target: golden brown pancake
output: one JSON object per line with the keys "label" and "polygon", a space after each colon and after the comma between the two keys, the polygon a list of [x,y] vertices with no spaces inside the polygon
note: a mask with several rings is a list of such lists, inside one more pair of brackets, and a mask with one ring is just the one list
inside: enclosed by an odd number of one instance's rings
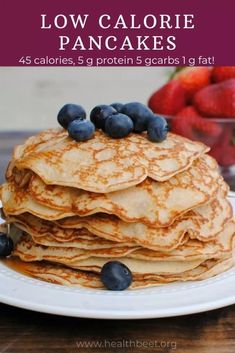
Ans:
{"label": "golden brown pancake", "polygon": [[215,199],[210,203],[199,207],[185,214],[182,218],[177,220],[169,227],[160,228],[148,227],[141,223],[126,223],[114,216],[113,217],[102,214],[94,216],[82,217],[71,217],[55,221],[59,227],[70,229],[85,227],[92,233],[111,240],[123,242],[135,242],[141,246],[155,250],[169,250],[177,247],[187,232],[193,238],[197,238],[203,241],[207,241],[213,239],[223,228],[226,222],[232,218],[232,209],[230,204],[225,197],[218,195],[217,199]]}
{"label": "golden brown pancake", "polygon": [[28,139],[23,145],[16,147],[6,173],[7,182],[0,187],[4,218],[11,228],[11,235],[15,243],[14,255],[19,258],[25,273],[36,278],[63,285],[82,286],[93,288],[103,288],[100,278],[101,269],[107,261],[117,260],[127,265],[133,274],[133,282],[130,288],[143,288],[177,281],[198,280],[208,278],[224,271],[233,266],[234,262],[233,256],[235,223],[232,219],[232,208],[226,197],[229,189],[219,174],[217,164],[214,159],[205,154],[209,149],[204,145],[170,133],[165,141],[158,143],[149,142],[145,134],[131,134],[127,137],[119,140],[111,139],[100,131],[96,132],[93,138],[84,142],[77,142],[71,139],[65,130],[54,129],[45,131]]}
{"label": "golden brown pancake", "polygon": [[65,264],[70,267],[85,270],[99,272],[105,263],[114,259],[123,263],[126,264],[133,273],[147,274],[180,273],[199,266],[204,261],[200,259],[196,260],[176,261],[166,262],[168,261],[146,261],[130,258],[129,259],[128,254],[134,251],[134,248],[125,248],[103,249],[92,251],[87,251],[74,248],[45,247],[34,243],[29,236],[23,236],[16,246],[13,255],[20,257],[20,259],[27,262],[34,261],[40,261],[45,260]]}
{"label": "golden brown pancake", "polygon": [[125,138],[121,139],[112,139],[101,132],[97,131],[93,138],[84,142],[77,142],[68,137],[67,131],[54,129],[45,132],[29,140],[23,145],[15,149],[12,162],[8,169],[7,178],[11,179],[14,168],[21,170],[30,170],[39,175],[42,180],[47,184],[53,184],[74,187],[98,193],[105,193],[124,189],[139,184],[148,177],[158,181],[164,181],[169,179],[176,174],[189,168],[195,160],[209,149],[206,146],[198,142],[194,142],[179,136],[173,134],[169,134],[166,140],[161,143],[155,143],[151,142],[146,138],[146,134],[132,134]]}
{"label": "golden brown pancake", "polygon": [[[217,191],[220,185],[220,180],[217,163],[210,157],[205,155],[195,161],[189,169],[179,174],[164,182],[157,182],[150,178],[145,179],[142,183],[124,190],[103,194],[93,193],[79,189],[53,185],[47,185],[36,175],[32,176],[28,192],[34,200],[42,205],[64,212],[66,214],[73,213],[80,216],[85,216],[101,212],[109,214],[114,214],[126,222],[140,222],[148,225],[159,226],[166,226],[172,223],[177,217],[191,209],[210,200]],[[34,214],[34,210],[28,208],[27,211]]]}
{"label": "golden brown pancake", "polygon": [[[90,288],[105,289],[100,279],[99,274],[87,271],[80,271],[57,264],[44,262],[22,262],[22,268],[24,273],[35,278],[56,284],[70,286],[86,287]],[[143,288],[165,284],[177,281],[203,280],[219,274],[229,269],[234,265],[234,260],[232,256],[228,258],[219,260],[209,260],[202,263],[202,264],[195,268],[186,272],[172,275],[133,275],[133,282],[130,288],[132,289]]]}
{"label": "golden brown pancake", "polygon": [[36,216],[52,220],[56,220],[68,216],[72,216],[75,214],[72,212],[67,213],[63,211],[54,209],[40,204],[33,199],[27,189],[27,187],[22,188],[12,181],[4,184],[1,187],[1,199],[3,207],[4,213],[7,215],[16,215],[30,211],[30,212]]}
{"label": "golden brown pancake", "polygon": [[44,235],[48,235],[59,241],[72,241],[79,236],[79,230],[83,228],[102,238],[117,242],[133,243],[146,248],[162,251],[169,251],[176,248],[187,240],[188,236],[204,241],[212,240],[223,230],[224,226],[232,217],[232,209],[230,204],[222,193],[218,197],[207,204],[199,207],[189,212],[168,227],[162,228],[149,227],[141,223],[127,223],[113,216],[101,214],[85,217],[71,217],[59,220],[55,223],[47,221],[26,213],[16,216],[12,216],[6,219],[10,223],[14,223],[19,228],[33,236],[35,239]]}
{"label": "golden brown pancake", "polygon": [[78,262],[82,260],[86,259],[92,256],[105,258],[110,257],[114,258],[122,256],[126,256],[139,247],[135,247],[123,246],[108,248],[99,248],[87,250],[77,248],[73,247],[55,247],[51,246],[47,247],[35,243],[29,235],[23,235],[17,243],[13,254],[20,257],[24,258],[25,261],[33,261],[35,260],[40,261],[44,259],[54,262]]}
{"label": "golden brown pancake", "polygon": [[[47,246],[36,243],[29,235],[22,236],[15,249],[14,254],[25,261],[40,261],[44,260],[58,262],[72,267],[81,265],[81,261],[92,258],[93,263],[97,267],[100,262],[96,263],[96,258],[102,258],[103,263],[110,261],[114,258],[120,257],[129,259],[140,260],[141,268],[136,272],[140,271],[146,266],[145,263],[157,262],[162,263],[171,262],[171,266],[180,263],[194,262],[220,258],[231,256],[233,245],[235,230],[235,221],[228,222],[223,230],[218,234],[217,238],[213,241],[203,243],[198,240],[189,240],[170,252],[162,252],[146,249],[136,246],[130,246],[124,244],[117,246],[110,247],[102,248],[97,247],[88,249],[81,249],[78,241],[75,247],[72,242],[70,247],[64,245],[64,243],[57,243],[52,240]],[[130,264],[133,268],[133,263],[131,260]]]}

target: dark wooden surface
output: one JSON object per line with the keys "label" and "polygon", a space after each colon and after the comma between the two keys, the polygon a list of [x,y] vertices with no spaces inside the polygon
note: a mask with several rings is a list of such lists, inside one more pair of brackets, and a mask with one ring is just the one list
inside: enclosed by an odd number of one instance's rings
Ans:
{"label": "dark wooden surface", "polygon": [[[24,310],[0,304],[0,353],[41,353],[110,352],[144,352],[217,353],[235,353],[235,305],[225,308],[196,315],[165,319],[120,321],[108,320],[90,320],[53,316]],[[4,134],[0,133],[0,179],[3,180],[4,170],[10,157],[12,147],[24,140],[26,136],[31,134],[14,133]],[[163,348],[157,348],[161,343]],[[168,349],[163,346],[168,344]],[[155,343],[156,348],[152,348]],[[123,348],[119,347],[122,343]]]}
{"label": "dark wooden surface", "polygon": [[[230,307],[197,315],[172,318],[148,320],[112,321],[114,320],[91,320],[52,316],[23,310],[1,305],[0,308],[0,352],[13,353],[56,353],[69,352],[73,353],[78,352],[86,353],[95,352],[121,352],[125,353],[134,352],[155,352],[204,353],[235,353],[235,307]],[[138,344],[146,342],[150,343],[155,341],[162,342],[167,342],[175,348],[171,349],[135,348],[134,343]],[[131,346],[117,349],[110,347],[112,343],[121,340],[127,341]],[[77,348],[82,344],[102,344],[104,348]]]}

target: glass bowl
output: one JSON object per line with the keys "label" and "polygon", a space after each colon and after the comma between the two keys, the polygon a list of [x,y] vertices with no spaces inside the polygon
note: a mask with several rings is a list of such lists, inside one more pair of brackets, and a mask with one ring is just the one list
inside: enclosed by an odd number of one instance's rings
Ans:
{"label": "glass bowl", "polygon": [[[206,123],[204,127],[202,123],[202,129],[194,128],[190,128],[188,124],[183,125],[179,127],[176,122],[175,117],[165,116],[169,124],[170,129],[173,133],[177,133],[181,135],[191,139],[200,141],[207,145],[211,148],[209,154],[215,158],[219,164],[221,173],[226,181],[230,186],[231,190],[235,191],[235,119],[225,118],[205,118],[203,119]],[[182,118],[178,118],[178,120]]]}

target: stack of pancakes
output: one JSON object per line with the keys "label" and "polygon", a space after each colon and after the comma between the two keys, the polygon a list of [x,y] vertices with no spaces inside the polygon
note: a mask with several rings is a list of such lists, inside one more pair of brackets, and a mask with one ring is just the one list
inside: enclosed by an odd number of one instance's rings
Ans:
{"label": "stack of pancakes", "polygon": [[28,139],[24,145],[16,147],[6,174],[7,182],[1,186],[1,196],[6,223],[12,224],[12,235],[16,241],[14,255],[20,258],[25,272],[37,278],[56,283],[68,285],[82,285],[95,288],[102,288],[100,273],[103,265],[109,261],[117,260],[127,265],[133,274],[132,288],[137,288],[179,281],[204,279],[224,271],[233,265],[233,239],[235,232],[232,209],[227,199],[228,188],[220,175],[215,160],[206,154],[208,148],[204,145],[169,133],[167,139],[159,144],[148,141],[145,134],[132,134],[120,140],[111,139],[101,132],[97,131],[92,139],[85,142],[77,142],[68,137],[67,132],[63,130],[48,130]]}

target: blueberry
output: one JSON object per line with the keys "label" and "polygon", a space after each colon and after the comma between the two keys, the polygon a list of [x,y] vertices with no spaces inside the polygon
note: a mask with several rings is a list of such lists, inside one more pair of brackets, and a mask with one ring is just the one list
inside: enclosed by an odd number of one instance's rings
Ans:
{"label": "blueberry", "polygon": [[131,285],[132,281],[132,274],[128,267],[122,263],[118,261],[111,261],[106,263],[103,267],[101,271],[101,280],[104,285],[107,289],[116,291],[128,289],[127,288]]}
{"label": "blueberry", "polygon": [[121,112],[122,108],[123,108],[124,104],[116,102],[114,103],[112,103],[111,106],[115,109],[116,109],[117,112]]}
{"label": "blueberry", "polygon": [[133,121],[134,125],[134,132],[140,133],[146,130],[148,121],[153,115],[153,113],[148,107],[141,103],[135,102],[131,102],[133,103],[128,103],[124,105],[121,111],[121,113],[128,115]]}
{"label": "blueberry", "polygon": [[155,115],[149,120],[147,128],[147,134],[150,141],[156,142],[160,142],[166,139],[168,131],[169,131],[168,124],[165,118]]}
{"label": "blueberry", "polygon": [[131,119],[126,115],[119,113],[116,114],[109,117],[108,117],[105,123],[105,131],[110,137],[115,138],[122,138],[127,136],[133,129],[133,123]]}
{"label": "blueberry", "polygon": [[69,124],[68,129],[69,136],[73,139],[77,141],[85,141],[89,139],[93,136],[95,129],[94,124],[88,120],[74,120]]}
{"label": "blueberry", "polygon": [[105,122],[108,116],[118,113],[116,112],[118,111],[111,106],[109,105],[99,105],[95,107],[94,107],[91,112],[90,115],[90,119],[93,123],[97,129],[101,129],[104,130]]}
{"label": "blueberry", "polygon": [[0,232],[0,256],[6,257],[10,255],[13,249],[13,242],[11,238],[9,237],[4,233]]}
{"label": "blueberry", "polygon": [[86,118],[86,113],[83,107],[79,105],[71,104],[65,104],[60,110],[58,114],[57,119],[60,125],[65,129],[67,129],[70,122],[74,121],[75,119],[82,120]]}

